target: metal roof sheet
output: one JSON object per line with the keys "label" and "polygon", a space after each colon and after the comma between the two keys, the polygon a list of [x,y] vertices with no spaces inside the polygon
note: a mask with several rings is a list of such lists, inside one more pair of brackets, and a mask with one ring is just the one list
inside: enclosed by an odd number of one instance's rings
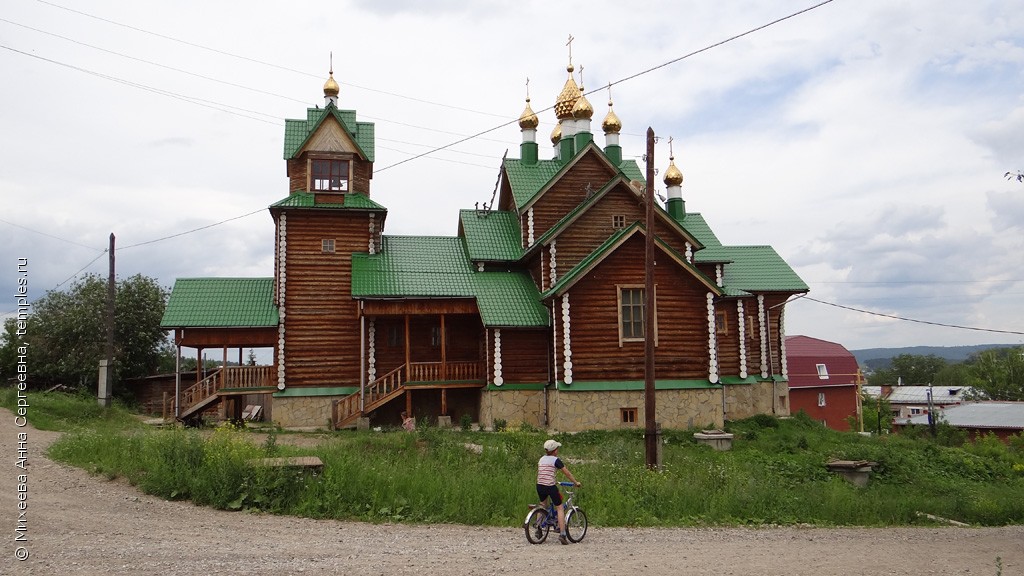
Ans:
{"label": "metal roof sheet", "polygon": [[[941,410],[943,420],[954,427],[979,428],[1024,429],[1024,402],[1009,402],[988,401],[984,402],[972,402],[946,407]],[[909,424],[928,424],[928,415],[921,415],[908,418]]]}
{"label": "metal roof sheet", "polygon": [[273,278],[177,278],[161,321],[162,328],[213,327],[272,327],[278,325],[278,310],[273,301]]}

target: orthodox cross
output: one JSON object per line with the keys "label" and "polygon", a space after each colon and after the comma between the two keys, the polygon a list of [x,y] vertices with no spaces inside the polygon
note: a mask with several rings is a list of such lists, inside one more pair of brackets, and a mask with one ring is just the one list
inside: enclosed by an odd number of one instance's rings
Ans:
{"label": "orthodox cross", "polygon": [[572,63],[571,44],[573,42],[574,38],[571,34],[568,36],[568,40],[566,45],[568,46],[569,58],[569,64],[571,67]]}

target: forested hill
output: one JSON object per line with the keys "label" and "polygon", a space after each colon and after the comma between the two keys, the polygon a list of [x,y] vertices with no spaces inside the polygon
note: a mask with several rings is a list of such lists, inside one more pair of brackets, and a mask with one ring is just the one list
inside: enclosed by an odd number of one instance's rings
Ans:
{"label": "forested hill", "polygon": [[951,364],[965,361],[973,354],[993,348],[1002,348],[1020,346],[1020,344],[1010,344],[993,344],[966,346],[953,346],[949,347],[933,346],[918,346],[895,348],[874,348],[854,350],[850,350],[860,365],[873,369],[886,368],[892,358],[903,354],[924,356],[933,355],[944,359]]}

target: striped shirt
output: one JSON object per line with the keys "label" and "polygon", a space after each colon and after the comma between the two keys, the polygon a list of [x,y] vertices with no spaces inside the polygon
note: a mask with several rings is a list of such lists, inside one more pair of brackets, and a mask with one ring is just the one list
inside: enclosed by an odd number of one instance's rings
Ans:
{"label": "striped shirt", "polygon": [[550,455],[546,455],[541,457],[538,463],[537,485],[552,486],[556,485],[556,470],[563,468],[565,466],[558,457]]}

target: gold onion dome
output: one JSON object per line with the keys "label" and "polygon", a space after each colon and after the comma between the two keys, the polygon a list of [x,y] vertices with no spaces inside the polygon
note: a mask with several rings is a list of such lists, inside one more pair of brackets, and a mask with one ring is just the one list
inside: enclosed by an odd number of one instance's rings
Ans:
{"label": "gold onion dome", "polygon": [[612,108],[613,104],[612,100],[608,100],[609,109],[602,123],[602,127],[605,134],[617,134],[621,131],[622,127],[621,121]]}
{"label": "gold onion dome", "polygon": [[572,75],[574,68],[571,64],[567,68],[569,76],[556,101],[555,108],[556,117],[560,120],[573,117],[573,110],[575,105],[581,94],[579,89]]}
{"label": "gold onion dome", "polygon": [[562,131],[561,124],[556,124],[552,132],[550,137],[552,144],[557,144],[561,139],[562,135]]}
{"label": "gold onion dome", "polygon": [[325,97],[336,97],[339,95],[340,89],[339,85],[333,77],[333,70],[331,70],[329,79],[325,83],[323,88]]}
{"label": "gold onion dome", "polygon": [[539,121],[538,117],[532,109],[530,105],[530,98],[526,97],[526,106],[519,119],[519,125],[522,130],[535,129],[539,126]]}
{"label": "gold onion dome", "polygon": [[590,103],[582,93],[582,90],[580,95],[572,109],[572,114],[575,119],[591,119],[594,113],[594,109]]}
{"label": "gold onion dome", "polygon": [[674,162],[674,155],[670,159],[670,164],[664,176],[664,183],[668,186],[680,186],[684,180],[683,175]]}

